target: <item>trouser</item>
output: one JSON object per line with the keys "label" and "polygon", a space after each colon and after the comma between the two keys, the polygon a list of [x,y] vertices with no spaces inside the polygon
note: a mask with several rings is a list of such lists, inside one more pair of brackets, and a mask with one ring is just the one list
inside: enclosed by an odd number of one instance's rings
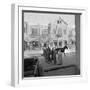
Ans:
{"label": "trouser", "polygon": [[54,55],[53,54],[52,59],[54,62],[55,65],[56,63],[56,55]]}

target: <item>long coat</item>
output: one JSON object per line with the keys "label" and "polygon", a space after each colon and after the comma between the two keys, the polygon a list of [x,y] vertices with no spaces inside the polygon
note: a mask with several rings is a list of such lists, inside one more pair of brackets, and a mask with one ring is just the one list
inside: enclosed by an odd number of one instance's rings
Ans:
{"label": "long coat", "polygon": [[63,53],[59,52],[58,53],[56,56],[56,64],[62,64],[62,54]]}
{"label": "long coat", "polygon": [[56,50],[52,50],[52,59],[54,62],[55,65],[56,63]]}

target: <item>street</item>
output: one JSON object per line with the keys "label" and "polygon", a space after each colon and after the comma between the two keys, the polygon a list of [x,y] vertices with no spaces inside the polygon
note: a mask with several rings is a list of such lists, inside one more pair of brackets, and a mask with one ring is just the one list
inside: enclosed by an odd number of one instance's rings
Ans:
{"label": "street", "polygon": [[77,66],[76,59],[76,57],[75,53],[71,54],[70,53],[68,54],[64,55],[66,56],[62,55],[62,63],[63,61],[62,65],[58,65],[51,63],[49,64],[44,61],[46,61],[44,57],[42,56],[39,57],[39,63],[42,67],[44,71],[44,76],[48,76],[61,75],[73,75],[77,72],[76,71],[75,72],[76,68],[80,66]]}
{"label": "street", "polygon": [[[25,57],[30,57],[34,55],[38,57],[39,63],[39,64],[42,68],[44,72],[43,75],[44,76],[53,76],[57,75],[55,76],[60,75],[76,75],[77,70],[76,70],[78,67],[78,71],[80,69],[80,65],[78,63],[77,65],[76,56],[75,52],[73,52],[67,51],[65,55],[63,53],[62,56],[62,64],[60,65],[52,63],[47,63],[44,56],[39,53],[42,53],[42,51],[36,51],[35,54],[31,54],[29,51],[25,51],[27,52],[23,53],[28,55]],[[32,53],[34,53],[33,51]],[[78,72],[79,75],[79,71]]]}

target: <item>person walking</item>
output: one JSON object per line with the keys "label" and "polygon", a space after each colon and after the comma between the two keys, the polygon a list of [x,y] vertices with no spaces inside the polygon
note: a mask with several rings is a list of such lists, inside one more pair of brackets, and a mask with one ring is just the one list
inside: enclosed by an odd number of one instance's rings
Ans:
{"label": "person walking", "polygon": [[56,58],[57,63],[55,64],[61,65],[62,63],[62,52],[60,51],[58,51]]}
{"label": "person walking", "polygon": [[53,47],[52,52],[52,59],[55,65],[56,63],[56,51]]}
{"label": "person walking", "polygon": [[48,45],[47,51],[48,63],[52,62],[51,61],[51,51],[49,46]]}

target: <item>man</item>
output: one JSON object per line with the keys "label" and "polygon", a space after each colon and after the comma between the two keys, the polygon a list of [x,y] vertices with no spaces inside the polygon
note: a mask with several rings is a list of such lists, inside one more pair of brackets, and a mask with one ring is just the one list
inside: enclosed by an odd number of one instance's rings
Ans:
{"label": "man", "polygon": [[52,62],[51,61],[50,54],[51,56],[51,51],[49,45],[47,48],[47,55],[48,63]]}
{"label": "man", "polygon": [[56,51],[53,47],[52,50],[52,59],[54,62],[55,65],[56,63]]}

